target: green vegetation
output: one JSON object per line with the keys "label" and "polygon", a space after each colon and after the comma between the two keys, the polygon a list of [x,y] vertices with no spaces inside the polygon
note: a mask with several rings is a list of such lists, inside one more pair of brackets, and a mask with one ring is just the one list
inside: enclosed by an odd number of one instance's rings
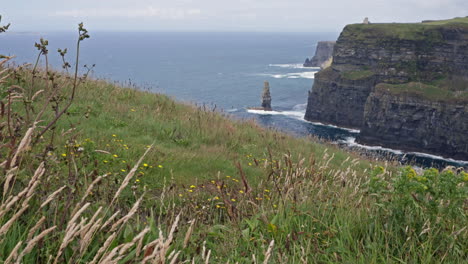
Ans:
{"label": "green vegetation", "polygon": [[429,23],[388,23],[354,24],[346,26],[342,34],[346,37],[351,36],[359,40],[370,40],[365,36],[372,35],[376,43],[386,39],[410,40],[417,41],[425,41],[431,43],[442,41],[442,37],[441,30],[445,28],[451,28],[455,29],[457,28],[468,29],[468,18],[464,18],[457,18],[448,20],[428,22]]}
{"label": "green vegetation", "polygon": [[346,79],[353,80],[359,80],[366,79],[374,75],[374,72],[370,70],[357,70],[355,71],[347,71],[342,73],[342,77]]}
{"label": "green vegetation", "polygon": [[419,97],[434,101],[451,102],[460,102],[458,103],[468,102],[468,90],[454,91],[449,90],[447,87],[444,87],[440,84],[443,82],[437,82],[441,85],[435,85],[426,84],[418,82],[408,82],[410,83],[398,84],[393,84],[381,83],[375,86],[377,91],[387,91],[397,95],[415,95]]}
{"label": "green vegetation", "polygon": [[[261,128],[252,121],[233,121],[212,109],[177,103],[165,96],[118,86],[77,75],[78,67],[69,75],[65,50],[58,50],[64,61],[64,73],[49,71],[47,65],[41,70],[35,65],[31,67],[5,68],[8,57],[0,60],[0,155],[2,199],[0,205],[0,263],[236,263],[402,263],[460,263],[468,259],[468,240],[467,221],[468,173],[449,169],[440,172],[433,169],[418,173],[410,168],[400,169],[360,159],[335,147]],[[49,56],[47,40],[41,40],[36,46],[40,56]],[[80,24],[78,45],[90,36]]]}

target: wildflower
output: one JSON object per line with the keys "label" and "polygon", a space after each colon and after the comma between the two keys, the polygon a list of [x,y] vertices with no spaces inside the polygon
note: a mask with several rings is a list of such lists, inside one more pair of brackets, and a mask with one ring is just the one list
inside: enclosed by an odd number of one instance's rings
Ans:
{"label": "wildflower", "polygon": [[270,192],[270,190],[266,189],[265,188],[264,192]]}
{"label": "wildflower", "polygon": [[143,164],[144,167],[148,167],[148,164],[146,163]]}
{"label": "wildflower", "polygon": [[190,189],[190,190],[187,191],[191,193],[194,191]]}
{"label": "wildflower", "polygon": [[220,205],[216,205],[216,208],[221,208],[221,206]]}
{"label": "wildflower", "polygon": [[226,176],[226,178],[231,178],[231,176]]}
{"label": "wildflower", "polygon": [[240,189],[239,193],[242,194],[245,192],[241,190]]}
{"label": "wildflower", "polygon": [[252,166],[252,163],[249,162],[248,165],[251,166]]}
{"label": "wildflower", "polygon": [[163,166],[162,165],[158,165],[158,168],[163,168]]}
{"label": "wildflower", "polygon": [[215,199],[213,200],[219,200],[219,197],[217,196],[213,198]]}
{"label": "wildflower", "polygon": [[190,188],[196,188],[196,186],[195,185],[191,185]]}
{"label": "wildflower", "polygon": [[180,194],[177,196],[182,197],[183,197],[183,194]]}
{"label": "wildflower", "polygon": [[132,113],[133,112],[137,111],[135,109],[131,109]]}
{"label": "wildflower", "polygon": [[232,198],[231,200],[232,202],[236,202],[236,199]]}
{"label": "wildflower", "polygon": [[137,182],[137,183],[141,181],[138,179],[137,178],[135,182]]}
{"label": "wildflower", "polygon": [[126,170],[125,169],[121,169],[122,172],[126,172]]}
{"label": "wildflower", "polygon": [[116,154],[113,155],[114,158],[118,158],[118,155]]}
{"label": "wildflower", "polygon": [[107,160],[103,160],[103,163],[108,163],[108,161]]}
{"label": "wildflower", "polygon": [[213,184],[215,184],[215,181],[213,180],[210,182]]}
{"label": "wildflower", "polygon": [[117,137],[114,133],[112,136],[113,137]]}
{"label": "wildflower", "polygon": [[272,205],[274,206],[272,207],[277,208],[277,205],[275,204]]}
{"label": "wildflower", "polygon": [[207,201],[211,201],[211,198],[208,198]]}
{"label": "wildflower", "polygon": [[66,157],[68,155],[66,153],[62,153],[61,156]]}
{"label": "wildflower", "polygon": [[126,161],[124,160],[122,160],[122,163],[126,163]]}

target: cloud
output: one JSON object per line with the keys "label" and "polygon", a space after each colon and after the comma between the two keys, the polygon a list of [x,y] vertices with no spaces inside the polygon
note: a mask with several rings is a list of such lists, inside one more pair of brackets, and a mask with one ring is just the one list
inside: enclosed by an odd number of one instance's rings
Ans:
{"label": "cloud", "polygon": [[200,16],[202,12],[201,9],[194,8],[190,9],[164,8],[156,8],[149,6],[145,8],[135,9],[113,9],[103,8],[99,9],[95,8],[85,9],[60,10],[50,14],[50,16],[63,17],[81,17],[116,18],[135,18],[150,17],[157,18],[165,20],[181,20],[192,17]]}

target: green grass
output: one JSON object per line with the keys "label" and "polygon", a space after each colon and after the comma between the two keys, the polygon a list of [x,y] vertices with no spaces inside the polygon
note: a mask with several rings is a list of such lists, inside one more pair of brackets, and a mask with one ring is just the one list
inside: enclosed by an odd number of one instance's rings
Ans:
{"label": "green grass", "polygon": [[373,71],[369,70],[358,70],[356,71],[350,71],[342,72],[342,77],[346,78],[344,79],[355,80],[359,80],[366,79],[374,75],[375,74]]}
{"label": "green grass", "polygon": [[439,42],[443,40],[441,30],[445,28],[449,29],[459,29],[464,30],[468,29],[468,18],[457,18],[446,20],[437,21],[425,23],[382,23],[360,24],[353,24],[346,26],[342,33],[345,36],[352,36],[355,38],[370,41],[365,37],[370,35],[374,37],[373,39],[376,43],[387,38],[393,39],[420,41]]}
{"label": "green grass", "polygon": [[416,82],[409,82],[411,83],[397,84],[392,84],[380,83],[374,88],[378,91],[387,91],[393,94],[398,95],[411,95],[430,100],[435,101],[449,102],[460,103],[468,102],[468,91],[452,91],[444,87]]}

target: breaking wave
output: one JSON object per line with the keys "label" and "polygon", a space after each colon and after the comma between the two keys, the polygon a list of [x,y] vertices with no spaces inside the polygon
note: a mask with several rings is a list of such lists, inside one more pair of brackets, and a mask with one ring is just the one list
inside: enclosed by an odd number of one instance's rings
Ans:
{"label": "breaking wave", "polygon": [[392,148],[387,148],[380,146],[370,146],[357,143],[355,137],[348,137],[344,140],[343,140],[338,141],[352,147],[358,147],[364,149],[378,151],[384,151],[399,155],[409,154],[421,157],[428,158],[436,160],[441,160],[446,161],[463,164],[468,164],[468,161],[458,160],[453,159],[431,154],[419,152],[405,152],[401,150],[391,149]]}
{"label": "breaking wave", "polygon": [[257,74],[261,76],[266,76],[277,79],[301,79],[299,78],[308,79],[314,79],[317,72],[318,71],[314,71],[310,72],[302,72],[294,73],[276,74]]}
{"label": "breaking wave", "polygon": [[320,67],[304,67],[303,64],[270,64],[267,66],[272,67],[288,68],[291,69],[320,69]]}
{"label": "breaking wave", "polygon": [[345,128],[332,125],[329,125],[318,122],[313,122],[305,120],[304,117],[307,104],[299,104],[295,106],[294,106],[292,110],[293,111],[268,111],[252,109],[247,109],[247,112],[254,114],[263,115],[281,115],[289,117],[305,122],[310,123],[314,125],[329,127],[340,129],[348,131],[352,133],[358,133],[361,131],[360,130]]}

